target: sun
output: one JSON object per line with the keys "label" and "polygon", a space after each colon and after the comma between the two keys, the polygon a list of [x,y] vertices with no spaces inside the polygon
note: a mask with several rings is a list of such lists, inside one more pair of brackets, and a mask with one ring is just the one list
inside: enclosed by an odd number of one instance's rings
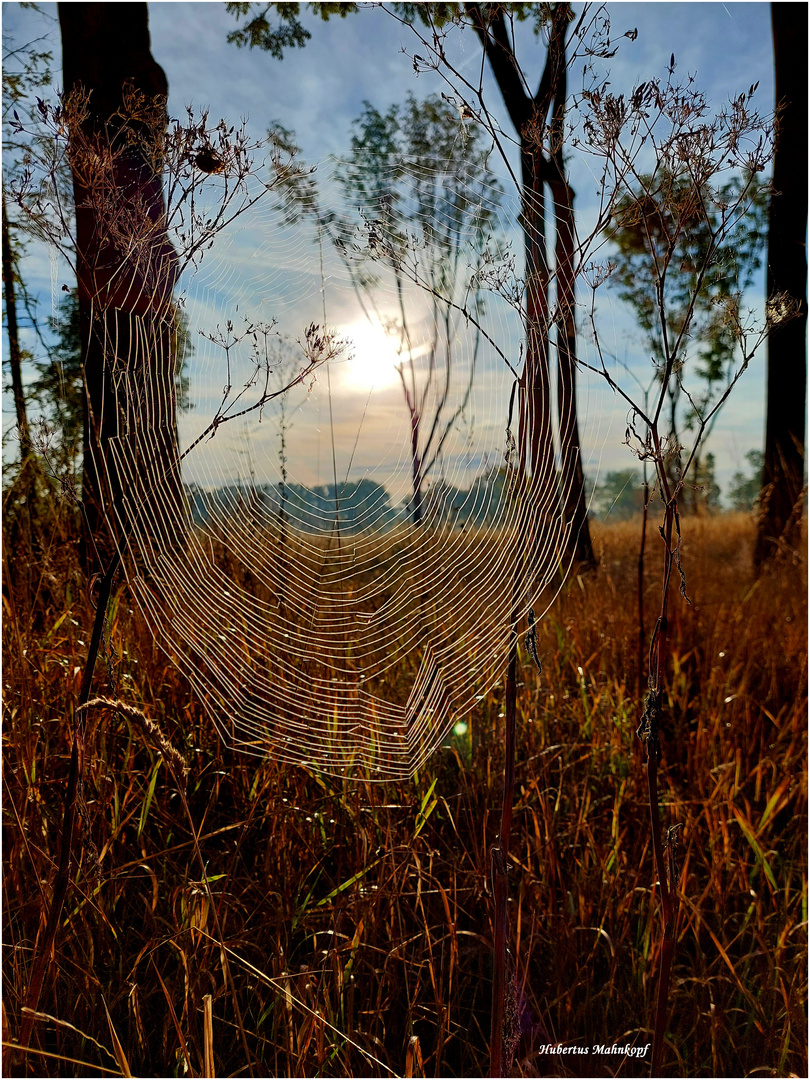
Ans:
{"label": "sun", "polygon": [[381,324],[362,319],[341,330],[341,337],[348,342],[351,357],[344,366],[343,384],[356,390],[386,389],[399,383],[398,366],[408,357],[405,350],[399,351],[399,339],[396,333],[388,334]]}

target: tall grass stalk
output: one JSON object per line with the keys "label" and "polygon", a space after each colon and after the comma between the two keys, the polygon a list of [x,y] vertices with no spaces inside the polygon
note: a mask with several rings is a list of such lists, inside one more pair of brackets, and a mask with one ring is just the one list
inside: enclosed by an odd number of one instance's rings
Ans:
{"label": "tall grass stalk", "polygon": [[85,717],[83,708],[88,702],[98,656],[114,578],[120,564],[120,556],[116,550],[100,583],[91,639],[86,658],[74,717],[70,764],[65,793],[65,802],[57,868],[49,910],[30,978],[20,1032],[20,1046],[27,1047],[30,1038],[34,1016],[38,1007],[43,981],[53,953],[56,934],[69,883],[78,795],[83,782],[85,758]]}
{"label": "tall grass stalk", "polygon": [[510,642],[505,695],[505,724],[503,789],[500,828],[497,841],[490,851],[494,910],[493,978],[490,1053],[490,1077],[502,1077],[510,1064],[505,1058],[504,1036],[507,983],[508,921],[508,864],[514,800],[517,714],[516,710],[517,684],[518,635],[514,624],[510,630]]}
{"label": "tall grass stalk", "polygon": [[[414,1037],[412,1075],[481,1076],[490,1071],[492,936],[481,926],[495,807],[502,796],[505,690],[499,687],[471,714],[469,735],[454,737],[414,782],[354,783],[234,752],[222,741],[193,689],[114,585],[93,693],[121,696],[152,717],[190,765],[186,794],[192,830],[170,769],[155,770],[159,747],[122,711],[86,711],[83,828],[76,827],[68,891],[38,1010],[78,1029],[38,1019],[25,1065],[30,1073],[57,1077],[118,1068],[90,1039],[114,1050],[100,995],[104,996],[132,1074],[148,1076],[186,1068],[180,1035],[193,1073],[205,1070],[205,995],[212,994],[217,1074],[237,1074],[252,1060],[257,1075],[349,1076],[403,1074]],[[803,554],[792,579],[774,568],[756,585],[753,574],[754,524],[743,515],[685,519],[682,550],[692,606],[669,600],[658,788],[665,863],[667,825],[682,820],[678,921],[673,938],[662,1071],[692,1075],[807,1074],[807,644]],[[660,992],[660,895],[651,884],[652,837],[647,770],[636,769],[636,606],[620,602],[637,588],[638,525],[620,523],[595,530],[599,568],[564,588],[536,630],[545,672],[517,671],[515,777],[509,855],[512,922],[524,1021],[512,1071],[565,1076],[572,1059],[536,1054],[541,1043],[649,1042],[648,1002]],[[11,1037],[20,1030],[46,888],[58,862],[72,735],[75,660],[95,613],[82,584],[77,546],[63,541],[63,521],[40,521],[39,574],[8,576],[4,627],[4,1006]],[[643,591],[658,613],[662,573],[647,554]],[[410,673],[393,667],[382,689],[393,696],[405,691]],[[587,1074],[608,1075],[616,1063],[589,1056]],[[624,1063],[622,1076],[644,1076],[650,1060]],[[250,1054],[246,1056],[234,1006],[235,990]],[[197,840],[220,925],[202,880]],[[434,783],[430,815],[419,817],[425,795]],[[233,983],[222,969],[223,942]]]}

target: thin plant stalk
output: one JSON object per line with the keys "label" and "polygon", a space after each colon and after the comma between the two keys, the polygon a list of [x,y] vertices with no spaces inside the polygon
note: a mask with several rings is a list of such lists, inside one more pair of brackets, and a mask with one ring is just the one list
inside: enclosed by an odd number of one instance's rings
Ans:
{"label": "thin plant stalk", "polygon": [[673,547],[673,534],[676,528],[677,494],[671,494],[665,470],[657,429],[653,426],[652,435],[662,492],[665,499],[665,518],[661,533],[665,545],[662,584],[661,610],[653,632],[650,649],[649,690],[638,731],[639,738],[645,743],[647,751],[646,767],[653,848],[662,904],[662,944],[650,1076],[660,1076],[667,1015],[668,996],[675,939],[675,908],[672,895],[676,885],[674,872],[668,876],[662,837],[658,795],[658,766],[660,754],[659,730],[665,666],[669,644],[668,621],[668,601],[675,554]]}
{"label": "thin plant stalk", "polygon": [[[219,916],[219,907],[214,898],[199,842],[199,836],[192,817],[186,794],[188,767],[185,760],[153,722],[149,720],[141,710],[122,701],[100,697],[82,703],[77,710],[83,717],[86,710],[92,707],[105,707],[116,711],[139,724],[144,735],[155,742],[175,781],[182,806],[189,826],[193,849],[199,863],[205,890],[217,933],[216,941],[219,945],[221,964],[225,978],[231,992],[237,1026],[244,1051],[247,1071],[254,1077],[253,1059],[248,1047],[244,1025],[224,942]],[[188,1065],[188,1056],[180,1026],[173,1016],[181,1045]],[[160,975],[156,968],[157,975],[171,1008],[171,1003]],[[210,1064],[207,1055],[203,1066],[207,1069]]]}
{"label": "thin plant stalk", "polygon": [[642,526],[637,569],[638,634],[637,677],[637,697],[640,702],[642,695],[642,685],[644,662],[644,648],[646,637],[644,599],[644,573],[649,497],[649,486],[646,475],[646,464],[645,462],[643,489]]}
{"label": "thin plant stalk", "polygon": [[491,864],[494,901],[494,941],[490,1060],[490,1077],[504,1076],[504,1024],[507,977],[508,918],[508,884],[507,871],[512,820],[515,777],[517,662],[517,634],[514,622],[509,632],[511,636],[507,674],[505,705],[505,754],[503,795],[500,832],[497,842],[491,850]]}
{"label": "thin plant stalk", "polygon": [[120,564],[120,553],[116,548],[100,586],[92,635],[84,668],[74,722],[70,764],[65,796],[65,802],[60,845],[59,862],[54,883],[52,899],[40,945],[35,957],[28,989],[20,1032],[20,1046],[24,1048],[28,1046],[47,968],[52,955],[56,933],[69,882],[78,796],[84,772],[84,736],[86,720],[82,706],[88,702],[114,578]]}
{"label": "thin plant stalk", "polygon": [[[53,896],[44,931],[41,938],[42,946],[36,951],[23,1014],[19,1040],[21,1048],[26,1047],[30,1038],[34,1017],[39,1001],[49,960],[52,955],[56,933],[69,882],[78,795],[84,772],[84,734],[86,721],[83,708],[89,699],[113,582],[122,560],[121,548],[130,537],[133,526],[131,521],[126,527],[120,540],[113,548],[107,569],[101,581],[92,635],[85,664],[75,713],[70,765],[66,789],[58,868],[54,882]],[[305,375],[327,359],[325,354],[316,359],[312,355],[305,370],[291,380],[289,384],[276,391],[270,391],[267,381],[258,402],[233,413],[221,410],[171,467],[170,471],[179,473],[180,462],[208,435],[216,433],[219,425],[253,410],[282,395],[303,380]],[[325,341],[319,337],[315,326],[308,333],[308,347],[319,350]],[[95,549],[95,539],[82,501],[81,508],[90,539]]]}

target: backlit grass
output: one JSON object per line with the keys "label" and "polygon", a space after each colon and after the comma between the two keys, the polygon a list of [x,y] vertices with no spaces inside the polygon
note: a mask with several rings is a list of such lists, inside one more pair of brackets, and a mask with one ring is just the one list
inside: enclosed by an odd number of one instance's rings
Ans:
{"label": "backlit grass", "polygon": [[[23,1063],[5,1051],[7,1070],[50,1076],[122,1072],[121,1053],[134,1076],[203,1075],[205,1060],[204,998],[213,997],[208,1039],[217,1075],[294,1076],[482,1076],[488,1067],[491,948],[489,849],[496,835],[502,764],[502,691],[493,692],[416,778],[399,783],[348,782],[230,751],[170,659],[158,649],[122,585],[114,596],[94,691],[140,707],[188,761],[188,812],[158,746],[127,716],[98,708],[89,714],[79,852],[29,1053]],[[755,583],[751,572],[752,522],[741,515],[683,521],[683,555],[690,603],[675,601],[660,784],[663,823],[682,822],[681,901],[664,1063],[671,1075],[806,1075],[807,1062],[807,666],[805,566],[780,566]],[[537,1055],[541,1044],[650,1043],[660,927],[638,724],[636,568],[639,526],[614,525],[596,531],[599,570],[570,580],[538,629],[542,674],[521,654],[517,783],[510,875],[514,976],[513,1017],[517,1075],[645,1075],[649,1060]],[[7,516],[4,609],[4,1041],[14,1039],[57,859],[75,699],[93,616],[69,521],[57,515],[23,528],[16,511]],[[660,543],[650,525],[646,572],[647,632],[659,603]]]}

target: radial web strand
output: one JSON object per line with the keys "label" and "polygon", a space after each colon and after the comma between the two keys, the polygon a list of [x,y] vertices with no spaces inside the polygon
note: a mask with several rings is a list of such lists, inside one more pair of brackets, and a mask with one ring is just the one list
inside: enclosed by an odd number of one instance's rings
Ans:
{"label": "radial web strand", "polygon": [[107,405],[118,426],[103,466],[113,477],[108,508],[130,586],[160,645],[176,659],[226,740],[242,750],[339,774],[405,777],[421,766],[502,675],[514,621],[546,606],[571,561],[574,539],[566,508],[574,471],[561,460],[553,314],[527,349],[521,211],[489,174],[355,154],[350,160],[322,162],[310,187],[298,176],[255,203],[219,240],[196,271],[181,278],[179,305],[155,317],[98,309],[94,323],[104,340],[115,391]]}

